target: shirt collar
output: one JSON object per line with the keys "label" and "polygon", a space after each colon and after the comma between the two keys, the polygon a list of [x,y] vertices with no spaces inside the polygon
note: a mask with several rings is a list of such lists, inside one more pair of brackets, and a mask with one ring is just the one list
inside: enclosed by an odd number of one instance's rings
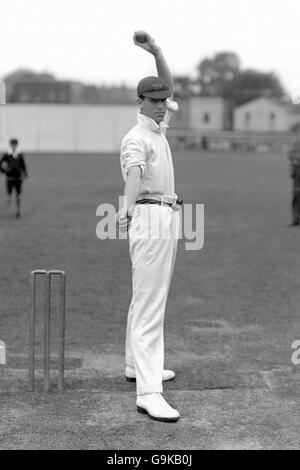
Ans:
{"label": "shirt collar", "polygon": [[138,113],[137,117],[137,121],[139,125],[153,132],[160,133],[165,129],[169,127],[163,120],[160,124],[157,123],[152,119],[140,113]]}
{"label": "shirt collar", "polygon": [[16,152],[12,152],[11,149],[8,149],[7,152],[7,154],[15,158],[17,158],[19,156],[20,152],[18,149]]}

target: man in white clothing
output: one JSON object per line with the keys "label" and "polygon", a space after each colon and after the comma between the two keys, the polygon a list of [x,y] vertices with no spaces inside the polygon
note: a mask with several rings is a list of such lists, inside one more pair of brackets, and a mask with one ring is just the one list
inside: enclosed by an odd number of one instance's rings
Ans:
{"label": "man in white clothing", "polygon": [[153,55],[155,59],[158,76],[146,77],[139,82],[137,89],[139,111],[137,125],[125,136],[122,142],[120,156],[122,173],[125,183],[124,202],[116,218],[122,231],[129,230],[130,255],[132,263],[132,276],[133,292],[128,314],[126,341],[126,365],[125,374],[128,380],[137,382],[137,410],[141,413],[146,413],[154,420],[173,422],[178,420],[180,414],[169,405],[161,395],[163,389],[162,382],[174,379],[175,373],[169,370],[164,370],[164,334],[163,330],[165,309],[175,261],[179,230],[179,210],[181,202],[175,193],[173,164],[170,148],[165,136],[169,121],[174,111],[178,109],[177,103],[172,101],[174,88],[172,77],[161,50],[146,32],[146,42],[140,43],[134,35],[134,43]]}

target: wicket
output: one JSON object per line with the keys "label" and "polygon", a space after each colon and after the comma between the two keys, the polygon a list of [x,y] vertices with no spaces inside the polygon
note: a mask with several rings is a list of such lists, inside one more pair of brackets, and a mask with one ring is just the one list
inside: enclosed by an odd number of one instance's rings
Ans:
{"label": "wicket", "polygon": [[37,276],[43,276],[45,305],[44,303],[44,372],[43,387],[45,392],[48,392],[50,387],[50,336],[51,314],[51,282],[52,276],[59,276],[60,280],[60,288],[59,297],[60,301],[59,316],[59,327],[58,338],[59,342],[58,353],[58,390],[62,391],[64,387],[64,367],[65,345],[65,321],[66,299],[66,275],[65,271],[55,270],[45,271],[47,270],[35,270],[31,272],[30,306],[29,317],[29,391],[34,391],[35,387],[35,338],[36,316],[36,303],[37,293],[36,282]]}

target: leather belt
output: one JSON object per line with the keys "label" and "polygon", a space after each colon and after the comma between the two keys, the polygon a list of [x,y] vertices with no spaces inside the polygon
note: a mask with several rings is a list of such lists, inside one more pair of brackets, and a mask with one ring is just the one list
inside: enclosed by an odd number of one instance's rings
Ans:
{"label": "leather belt", "polygon": [[150,199],[144,199],[136,201],[135,205],[142,204],[151,204],[166,205],[170,207],[174,207],[176,205],[181,205],[183,204],[183,200],[179,199],[176,200],[175,204],[164,202],[165,201],[161,202],[160,200]]}

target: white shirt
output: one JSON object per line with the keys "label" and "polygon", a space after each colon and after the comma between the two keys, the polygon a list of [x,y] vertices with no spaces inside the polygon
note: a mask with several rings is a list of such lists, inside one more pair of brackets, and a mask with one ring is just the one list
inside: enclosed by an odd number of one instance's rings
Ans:
{"label": "white shirt", "polygon": [[170,148],[166,138],[166,132],[170,119],[174,112],[178,110],[178,104],[167,99],[167,110],[164,120],[159,124],[147,116],[138,113],[136,126],[132,128],[122,141],[120,157],[121,168],[124,181],[126,181],[128,170],[135,165],[141,167],[141,189],[140,196],[147,195],[154,197],[160,196],[164,196],[172,198],[176,197],[175,191],[173,163]]}

